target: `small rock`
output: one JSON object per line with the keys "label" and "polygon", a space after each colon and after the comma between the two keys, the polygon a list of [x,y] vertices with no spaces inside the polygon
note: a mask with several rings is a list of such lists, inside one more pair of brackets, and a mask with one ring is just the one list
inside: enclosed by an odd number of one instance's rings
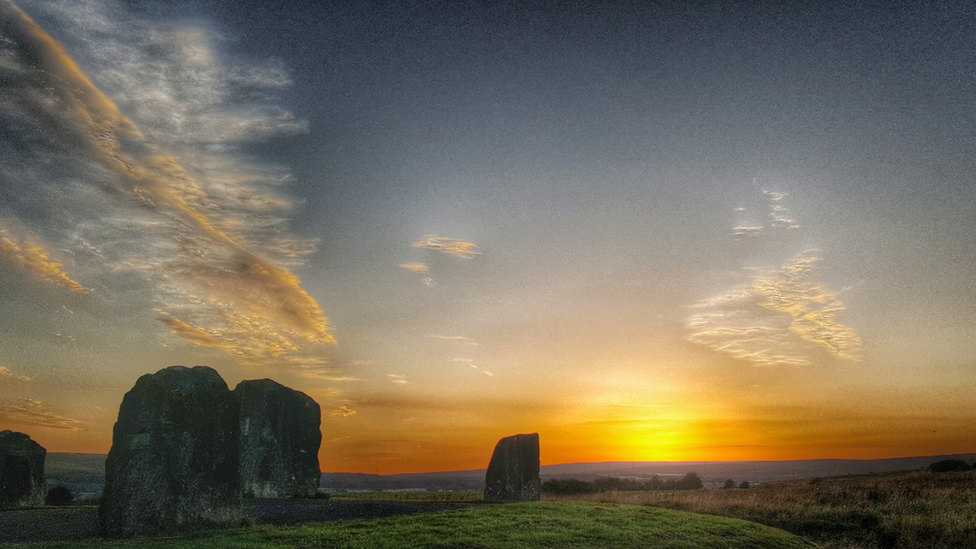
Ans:
{"label": "small rock", "polygon": [[487,470],[484,500],[491,502],[516,501],[538,501],[540,497],[540,462],[539,437],[537,433],[521,434],[503,438],[496,445]]}

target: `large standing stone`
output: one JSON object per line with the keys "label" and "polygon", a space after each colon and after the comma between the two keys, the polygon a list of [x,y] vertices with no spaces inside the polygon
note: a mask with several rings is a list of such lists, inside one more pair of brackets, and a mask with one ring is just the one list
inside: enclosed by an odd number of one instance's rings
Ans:
{"label": "large standing stone", "polygon": [[483,500],[492,502],[513,501],[538,501],[540,497],[540,462],[539,437],[537,433],[521,434],[503,438],[497,444],[492,455],[486,474],[486,486]]}
{"label": "large standing stone", "polygon": [[192,368],[174,366],[141,377],[123,399],[113,434],[113,443],[106,462],[106,482],[99,513],[100,524],[104,535],[114,537],[144,536],[176,531],[189,526],[221,524],[239,520],[242,515],[238,463],[239,441],[239,406],[236,398],[216,371],[203,365]]}
{"label": "large standing stone", "polygon": [[0,433],[0,507],[27,505],[43,505],[45,496],[44,469],[46,450],[26,434],[5,430]]}
{"label": "large standing stone", "polygon": [[281,385],[269,379],[244,380],[233,390],[240,403],[240,431],[241,437],[240,468],[244,492],[259,497],[314,497],[318,489],[321,473],[317,454],[321,443],[320,418],[320,407],[315,401],[303,393]]}

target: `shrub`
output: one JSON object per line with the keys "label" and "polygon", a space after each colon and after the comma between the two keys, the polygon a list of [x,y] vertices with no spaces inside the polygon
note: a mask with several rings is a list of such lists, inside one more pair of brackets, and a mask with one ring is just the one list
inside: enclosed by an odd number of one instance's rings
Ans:
{"label": "shrub", "polygon": [[959,471],[968,471],[972,469],[965,461],[956,459],[949,459],[935,462],[929,466],[929,470],[935,473]]}
{"label": "shrub", "polygon": [[674,485],[674,490],[698,490],[703,488],[703,483],[695,472],[690,472],[683,478],[677,481]]}
{"label": "shrub", "polygon": [[62,485],[58,485],[48,490],[45,500],[45,504],[49,506],[67,506],[72,504],[74,498],[69,488]]}
{"label": "shrub", "polygon": [[596,493],[601,490],[594,484],[575,479],[553,479],[541,483],[541,492],[556,495],[575,495]]}

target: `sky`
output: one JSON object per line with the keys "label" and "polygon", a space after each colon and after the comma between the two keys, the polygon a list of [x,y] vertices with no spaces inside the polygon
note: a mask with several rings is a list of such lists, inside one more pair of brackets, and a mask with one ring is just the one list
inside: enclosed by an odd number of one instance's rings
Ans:
{"label": "sky", "polygon": [[267,377],[306,393],[322,406],[322,470],[383,474],[484,468],[499,437],[538,431],[542,462],[864,459],[976,452],[976,103],[976,12],[957,2],[720,2],[275,2],[99,0],[0,0],[0,428],[26,432],[52,452],[107,453],[121,398],[141,376],[175,364],[213,366],[232,388],[241,380]]}

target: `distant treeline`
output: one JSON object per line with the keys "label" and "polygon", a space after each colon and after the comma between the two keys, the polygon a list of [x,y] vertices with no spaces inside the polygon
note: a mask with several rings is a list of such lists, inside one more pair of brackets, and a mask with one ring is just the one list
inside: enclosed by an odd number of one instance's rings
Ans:
{"label": "distant treeline", "polygon": [[976,463],[972,463],[957,459],[948,459],[935,462],[929,465],[929,471],[937,473],[943,472],[966,471],[970,471],[976,469]]}
{"label": "distant treeline", "polygon": [[674,490],[697,490],[703,488],[703,483],[695,472],[691,472],[682,478],[673,480],[663,480],[656,475],[646,481],[641,481],[611,477],[597,477],[592,483],[575,479],[554,479],[543,482],[541,486],[541,492],[556,495],[574,495],[613,491],[651,491]]}

